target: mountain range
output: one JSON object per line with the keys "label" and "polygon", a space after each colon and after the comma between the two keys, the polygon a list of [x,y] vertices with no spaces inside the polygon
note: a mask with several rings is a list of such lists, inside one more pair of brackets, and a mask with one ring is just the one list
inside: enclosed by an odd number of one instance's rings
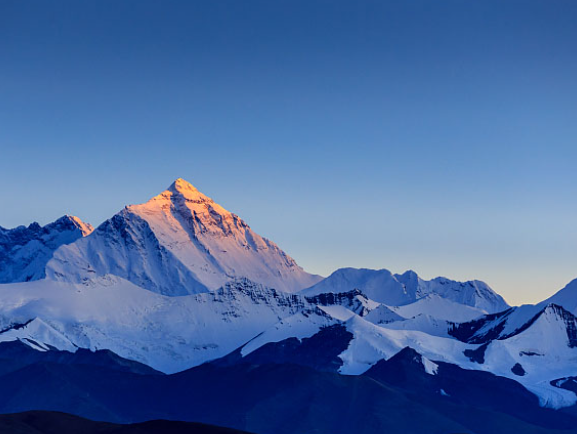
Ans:
{"label": "mountain range", "polygon": [[69,215],[43,227],[35,223],[13,229],[0,228],[0,376],[5,388],[0,394],[0,413],[34,410],[62,411],[109,422],[139,422],[151,419],[197,421],[260,433],[417,432],[469,432],[473,433],[520,432],[570,432],[577,424],[577,279],[541,304],[512,307],[482,281],[458,282],[442,277],[426,281],[410,270],[398,275],[386,270],[341,268],[325,278],[306,272],[277,245],[255,233],[241,218],[225,209],[180,178],[165,191],[143,204],[128,206],[96,228]]}

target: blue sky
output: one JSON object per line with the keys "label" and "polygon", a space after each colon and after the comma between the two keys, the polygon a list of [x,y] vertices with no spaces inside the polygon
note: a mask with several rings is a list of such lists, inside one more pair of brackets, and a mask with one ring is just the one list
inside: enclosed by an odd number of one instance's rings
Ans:
{"label": "blue sky", "polygon": [[577,3],[573,0],[548,0],[264,1],[160,2],[138,1],[5,1],[0,3],[0,226],[11,227],[36,221],[44,224],[68,212],[97,225],[127,204],[143,202],[181,176],[243,218],[260,234],[274,240],[308,270],[325,275],[342,266],[388,268],[398,273],[410,268],[428,278],[442,275],[458,279],[484,279],[511,303],[538,302],[577,276],[577,25]]}

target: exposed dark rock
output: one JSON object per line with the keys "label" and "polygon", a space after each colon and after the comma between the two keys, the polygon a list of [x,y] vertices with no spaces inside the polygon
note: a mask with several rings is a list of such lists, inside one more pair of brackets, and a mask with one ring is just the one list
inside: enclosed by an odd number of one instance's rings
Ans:
{"label": "exposed dark rock", "polygon": [[483,364],[485,361],[485,353],[490,343],[488,341],[487,343],[480,345],[477,349],[473,350],[467,349],[463,352],[465,356],[469,358],[472,362],[475,362],[479,364]]}

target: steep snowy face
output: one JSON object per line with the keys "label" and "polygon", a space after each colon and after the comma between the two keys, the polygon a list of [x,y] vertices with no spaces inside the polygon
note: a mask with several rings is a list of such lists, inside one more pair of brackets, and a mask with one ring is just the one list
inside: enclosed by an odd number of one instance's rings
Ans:
{"label": "steep snowy face", "polygon": [[359,289],[371,299],[392,306],[401,306],[412,303],[430,295],[434,294],[451,301],[478,309],[482,313],[491,313],[503,311],[509,307],[506,302],[487,285],[481,281],[458,282],[441,277],[428,281],[421,279],[414,271],[408,271],[403,274],[393,274],[386,269],[378,270],[344,268],[336,271],[331,275],[317,284],[303,291],[307,296],[330,292],[345,292],[355,289]]}
{"label": "steep snowy face", "polygon": [[166,295],[184,295],[214,290],[233,278],[244,277],[282,291],[294,292],[318,282],[322,278],[307,273],[274,243],[258,235],[238,216],[226,210],[182,179],[178,179],[167,190],[143,204],[129,206],[99,227],[92,236],[59,250],[47,267],[47,275],[53,279],[77,282],[107,274],[119,276],[147,289]]}
{"label": "steep snowy face", "polygon": [[37,223],[33,223],[27,227],[21,226],[10,230],[0,227],[0,283],[21,282],[45,278],[45,267],[56,249],[63,245],[71,243],[90,234],[93,230],[92,225],[82,222],[79,218],[67,215],[43,227]]}

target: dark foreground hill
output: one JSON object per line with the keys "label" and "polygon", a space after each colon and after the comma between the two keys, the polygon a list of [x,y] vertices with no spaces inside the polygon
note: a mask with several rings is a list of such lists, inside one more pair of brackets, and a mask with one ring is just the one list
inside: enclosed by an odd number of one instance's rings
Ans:
{"label": "dark foreground hill", "polygon": [[196,423],[160,420],[124,425],[93,421],[65,413],[42,411],[30,411],[21,413],[0,415],[0,432],[9,434],[120,434],[249,434],[243,431]]}
{"label": "dark foreground hill", "polygon": [[[427,371],[419,354],[407,349],[389,361],[378,364],[363,376],[346,376],[335,373],[333,359],[314,357],[314,352],[305,351],[311,343],[304,341],[302,345],[281,344],[269,346],[248,361],[231,356],[219,363],[208,364],[173,375],[163,375],[124,360],[113,354],[87,351],[75,356],[58,351],[36,352],[17,342],[0,344],[0,413],[7,414],[0,419],[0,433],[177,433],[225,433],[222,429],[166,421],[198,422],[262,434],[382,434],[426,433],[431,434],[465,433],[472,434],[577,434],[577,419],[574,410],[556,411],[540,408],[536,397],[510,380],[487,373],[478,373],[439,363],[433,376]],[[115,426],[108,423],[97,423],[54,412],[63,412],[91,419],[124,424],[144,423],[130,426]],[[51,413],[20,413],[31,410],[45,410]],[[269,360],[284,361],[275,364]]]}

